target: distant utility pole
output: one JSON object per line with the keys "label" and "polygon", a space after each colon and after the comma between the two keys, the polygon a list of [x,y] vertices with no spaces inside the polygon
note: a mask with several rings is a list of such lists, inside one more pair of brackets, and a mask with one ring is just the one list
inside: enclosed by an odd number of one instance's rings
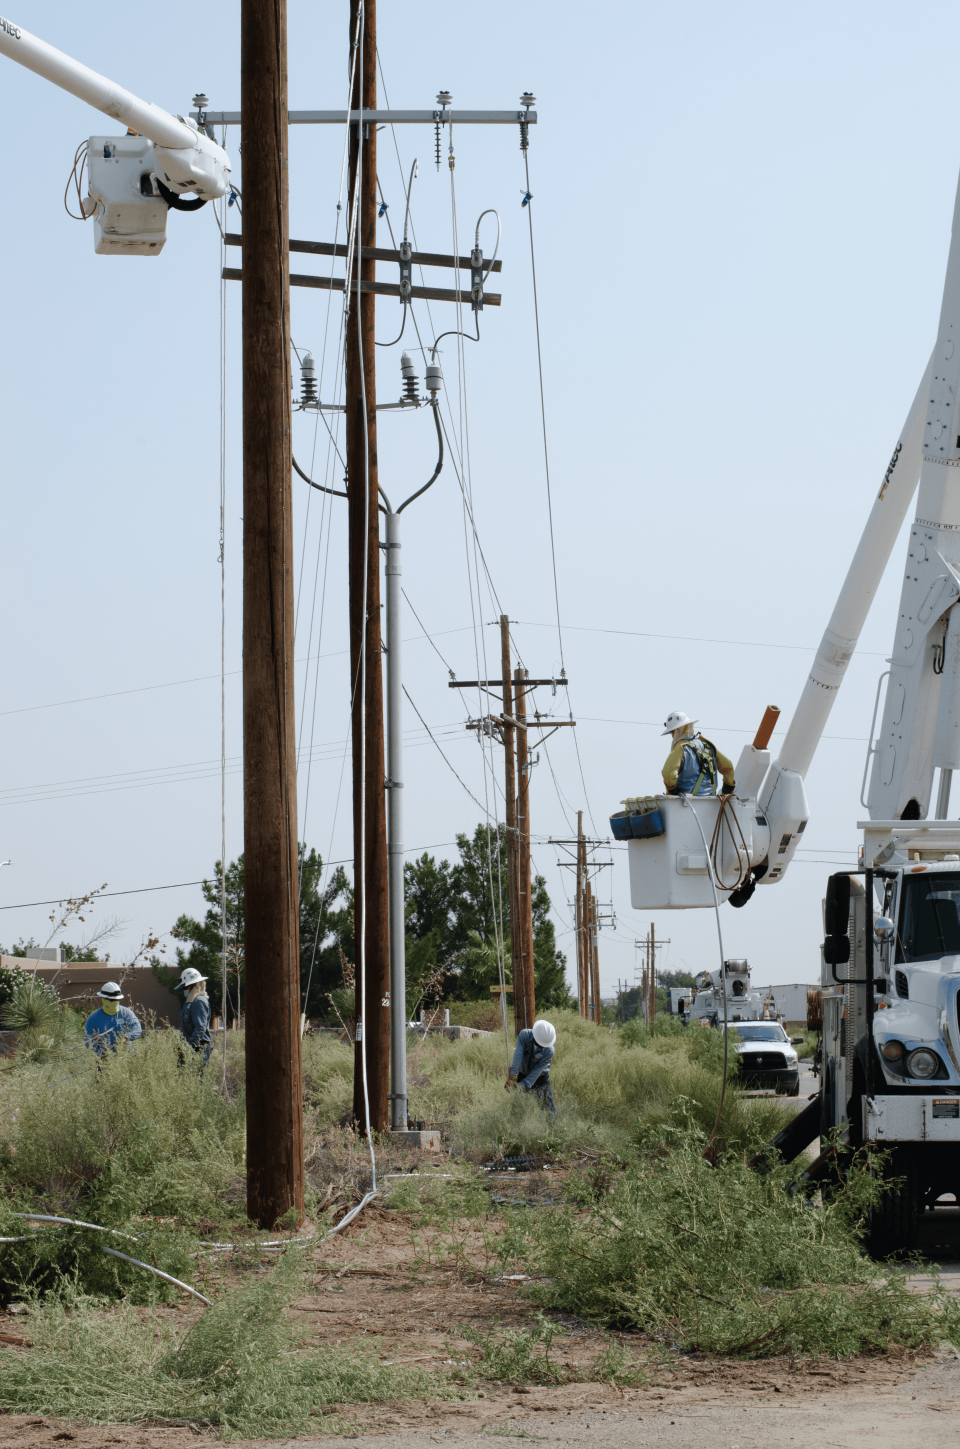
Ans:
{"label": "distant utility pole", "polygon": [[[390,975],[381,631],[375,352],[375,294],[354,282],[349,301],[345,350],[345,399],[351,659],[356,991],[358,1017],[363,986],[362,1037],[355,1046],[353,1110],[356,1123],[364,1130],[367,1110],[372,1131],[389,1130],[388,1097],[390,1038]],[[357,120],[350,125],[350,169],[348,218],[356,217],[356,270],[361,284],[375,281],[377,125]],[[362,30],[355,68],[351,109],[376,110],[376,0],[363,0]],[[357,31],[361,0],[350,0],[350,62]],[[364,1090],[364,1059],[368,1099]]]}
{"label": "distant utility pole", "polygon": [[529,734],[534,730],[545,731],[532,743],[535,749],[560,727],[575,727],[575,721],[542,716],[539,711],[528,714],[528,695],[536,687],[568,683],[565,673],[551,679],[531,679],[522,667],[511,670],[509,617],[503,614],[499,620],[501,636],[501,678],[496,680],[450,680],[449,687],[457,690],[480,688],[500,691],[503,702],[503,714],[467,722],[467,728],[495,737],[504,745],[505,759],[506,836],[515,1032],[532,1026],[536,1017],[535,999],[530,828],[530,775],[535,762]]}
{"label": "distant utility pole", "polygon": [[246,258],[242,302],[243,438],[243,690],[246,1011],[247,1214],[262,1228],[270,1229],[293,1208],[300,1219],[305,1209],[301,1072],[294,668],[294,610],[290,428],[291,406],[288,240],[288,123],[286,53],[286,0],[241,0],[241,68]]}
{"label": "distant utility pole", "polygon": [[648,1024],[652,1023],[656,1015],[656,952],[671,942],[670,937],[658,942],[655,933],[655,923],[651,922],[649,933],[645,938],[635,940],[635,947],[644,947],[644,964],[641,975],[641,1004]]}
{"label": "distant utility pole", "polygon": [[549,843],[563,847],[574,856],[571,861],[559,861],[560,866],[574,870],[575,876],[574,902],[577,967],[578,1010],[581,1017],[602,1024],[602,1006],[600,1000],[598,936],[600,924],[600,910],[589,875],[611,866],[613,861],[598,861],[589,857],[606,842],[585,837],[583,829],[583,811],[577,811],[577,838],[569,840],[550,839]]}

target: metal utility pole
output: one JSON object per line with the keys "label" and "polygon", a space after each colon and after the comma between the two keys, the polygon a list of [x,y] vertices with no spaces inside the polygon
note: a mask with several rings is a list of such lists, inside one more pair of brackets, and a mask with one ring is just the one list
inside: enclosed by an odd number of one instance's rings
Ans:
{"label": "metal utility pole", "polygon": [[253,1028],[246,1033],[247,1213],[260,1227],[270,1229],[292,1208],[303,1217],[304,1191],[301,1066],[294,674],[294,609],[290,432],[291,402],[288,255],[288,147],[285,0],[241,0],[241,66],[246,259],[242,303],[243,381],[243,678],[246,1015]]}
{"label": "metal utility pole", "polygon": [[509,917],[511,925],[511,973],[514,990],[515,1031],[518,1035],[524,1024],[524,994],[522,988],[522,957],[518,886],[519,870],[519,848],[517,826],[517,806],[516,791],[514,710],[511,674],[509,620],[508,616],[500,615],[503,704],[503,722],[502,730],[505,755],[505,798]]}
{"label": "metal utility pole", "polygon": [[516,747],[518,772],[517,815],[518,868],[517,872],[519,957],[518,966],[519,975],[514,978],[514,998],[517,1029],[532,1027],[535,1020],[534,961],[533,943],[530,814],[530,780],[531,762],[526,723],[526,671],[518,667],[514,675],[517,730]]}
{"label": "metal utility pole", "polygon": [[[386,1131],[390,1038],[389,990],[390,984],[380,593],[375,354],[375,293],[362,290],[353,280],[346,329],[345,410],[348,489],[348,529],[352,714],[354,860],[354,919],[358,1017],[363,986],[362,1034],[355,1047],[353,1111],[355,1119],[363,1131],[368,1113],[372,1131]],[[356,220],[356,269],[361,284],[375,281],[376,183],[376,124],[359,120],[350,124],[350,171],[348,218]],[[355,40],[359,37],[351,109],[376,110],[376,0],[350,0],[350,61]],[[368,1097],[364,1092],[364,1059]]]}

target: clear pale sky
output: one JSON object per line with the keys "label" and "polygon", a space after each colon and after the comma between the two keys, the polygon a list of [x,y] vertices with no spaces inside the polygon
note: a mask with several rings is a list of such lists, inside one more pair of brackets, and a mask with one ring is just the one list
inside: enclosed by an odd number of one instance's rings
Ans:
{"label": "clear pale sky", "polygon": [[[442,87],[464,108],[513,108],[527,88],[538,96],[530,159],[561,636],[556,624],[522,162],[515,128],[455,128],[458,250],[467,251],[481,210],[500,211],[503,307],[483,311],[480,345],[465,344],[464,390],[452,338],[443,347],[450,427],[463,442],[478,538],[494,589],[479,571],[452,463],[432,492],[404,513],[404,586],[444,663],[408,614],[404,681],[450,763],[477,798],[494,800],[477,741],[462,726],[482,705],[447,688],[447,665],[466,679],[498,660],[497,614],[510,613],[523,662],[539,677],[567,667],[571,700],[543,698],[579,723],[553,738],[533,777],[534,856],[555,901],[560,946],[570,951],[569,877],[546,838],[569,834],[579,808],[599,837],[624,796],[656,790],[665,749],[660,720],[682,707],[735,759],[770,702],[792,710],[935,337],[960,153],[953,92],[938,77],[960,42],[957,7],[933,2],[920,25],[905,4],[548,4],[418,7],[380,2],[379,45],[391,105],[430,109]],[[212,211],[170,216],[167,247],[157,260],[96,258],[91,229],[67,218],[61,199],[77,143],[121,128],[0,56],[4,180],[2,397],[3,677],[0,762],[0,905],[185,882],[209,875],[220,851],[219,239]],[[750,958],[757,982],[815,981],[819,972],[820,902],[829,866],[854,862],[860,781],[876,682],[892,640],[905,544],[899,543],[806,783],[812,819],[787,879],[722,915],[726,953]],[[350,857],[345,522],[343,502],[323,510],[296,478],[301,836],[331,861]],[[218,110],[239,108],[239,5],[22,3],[9,18],[147,99],[184,114],[200,88]],[[239,284],[226,287],[227,850],[242,850],[240,671],[241,542]],[[445,856],[482,815],[407,707],[406,845]],[[347,0],[289,0],[291,107],[346,106]],[[333,240],[344,137],[336,127],[296,127],[291,136],[291,235]],[[397,129],[402,174],[420,157],[412,214],[420,248],[454,250],[449,169],[435,170],[430,127]],[[381,482],[392,498],[414,490],[433,471],[435,444],[428,413],[380,416]],[[602,991],[634,976],[634,943],[652,919],[631,911],[625,852],[597,886],[617,914],[600,939]],[[203,901],[193,886],[105,901],[86,923],[121,914],[115,961]],[[323,396],[333,396],[339,309],[320,291],[293,292],[293,340],[326,359]],[[667,967],[716,964],[713,912],[654,915]],[[0,942],[48,937],[51,905],[0,910]],[[394,227],[402,229],[402,176],[389,130],[382,132],[378,173]],[[297,458],[323,473],[326,435],[304,416],[294,422]],[[399,397],[399,346],[378,353],[380,400]],[[422,338],[455,324],[453,307],[417,308]],[[394,337],[400,305],[378,303],[378,336]],[[237,129],[226,141],[242,188]]]}

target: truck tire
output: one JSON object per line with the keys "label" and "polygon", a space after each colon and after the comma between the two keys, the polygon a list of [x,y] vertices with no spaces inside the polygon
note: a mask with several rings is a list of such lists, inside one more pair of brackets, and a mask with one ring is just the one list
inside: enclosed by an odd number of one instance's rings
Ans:
{"label": "truck tire", "polygon": [[865,1244],[872,1257],[879,1258],[912,1251],[916,1245],[923,1206],[923,1195],[918,1163],[911,1149],[901,1147],[893,1150],[884,1171],[884,1177],[894,1183],[870,1212]]}

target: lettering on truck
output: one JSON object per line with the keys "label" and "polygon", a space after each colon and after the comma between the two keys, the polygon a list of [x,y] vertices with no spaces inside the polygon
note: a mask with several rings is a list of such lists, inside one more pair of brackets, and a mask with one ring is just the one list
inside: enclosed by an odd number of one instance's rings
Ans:
{"label": "lettering on truck", "polygon": [[0,29],[8,34],[13,38],[21,39],[21,30],[2,17],[0,17]]}

